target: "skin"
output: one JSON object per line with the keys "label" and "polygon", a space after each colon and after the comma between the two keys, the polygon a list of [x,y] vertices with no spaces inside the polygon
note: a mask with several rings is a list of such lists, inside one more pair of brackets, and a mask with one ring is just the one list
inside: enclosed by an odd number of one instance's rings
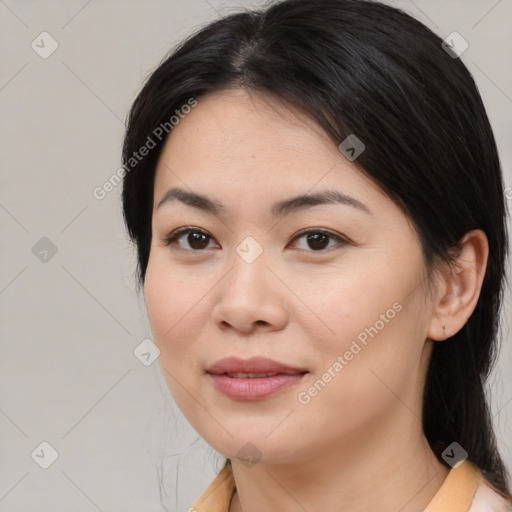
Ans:
{"label": "skin", "polygon": [[[478,230],[467,233],[453,268],[440,267],[430,288],[419,242],[415,229],[395,203],[338,150],[317,125],[300,112],[270,96],[239,90],[228,90],[200,97],[197,106],[174,128],[163,149],[155,175],[151,246],[144,291],[148,315],[155,342],[161,351],[159,361],[171,393],[193,428],[218,452],[231,459],[237,490],[231,502],[230,512],[283,511],[422,511],[440,488],[450,468],[435,457],[421,430],[422,389],[433,344],[460,330],[476,306],[488,253],[486,234]],[[302,382],[265,399],[253,401],[233,400],[217,391],[205,369],[217,360],[232,355],[244,358],[259,355],[309,370]],[[372,326],[397,302],[402,308],[306,405],[298,402],[298,393],[311,387],[366,328]],[[268,213],[273,202],[326,189],[338,190],[359,200],[371,210],[371,215],[344,204],[315,205],[277,219]],[[166,191],[174,186],[202,194],[223,203],[226,211],[219,217],[176,200],[156,207]],[[172,245],[162,243],[172,230],[190,225],[212,237],[192,247],[186,233]],[[264,249],[261,255],[250,264],[238,255],[235,248],[249,235]],[[333,234],[320,250],[295,234],[306,228],[327,230]],[[246,464],[236,453],[250,441],[259,450],[256,464]]]}

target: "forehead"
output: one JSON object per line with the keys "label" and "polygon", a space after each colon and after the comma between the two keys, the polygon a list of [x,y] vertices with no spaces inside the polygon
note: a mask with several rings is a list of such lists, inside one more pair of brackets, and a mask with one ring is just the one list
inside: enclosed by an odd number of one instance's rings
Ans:
{"label": "forehead", "polygon": [[369,186],[375,194],[380,194],[378,187],[363,174],[356,165],[345,158],[323,130],[304,113],[275,97],[237,89],[212,93],[198,99],[198,104],[175,125],[166,141],[157,166],[155,181],[155,205],[167,189],[176,185],[194,190],[211,190],[216,197],[241,193],[239,189],[263,199],[271,195],[302,193],[316,187],[360,188]]}

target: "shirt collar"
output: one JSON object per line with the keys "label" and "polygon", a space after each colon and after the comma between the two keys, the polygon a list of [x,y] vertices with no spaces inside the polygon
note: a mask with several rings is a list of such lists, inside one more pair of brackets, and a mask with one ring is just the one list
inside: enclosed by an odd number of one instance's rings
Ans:
{"label": "shirt collar", "polygon": [[[426,512],[468,512],[479,483],[484,479],[479,469],[471,461],[466,460],[451,469],[439,490],[424,510]],[[231,500],[236,488],[231,465],[228,458],[223,468],[192,506],[189,512],[228,512]]]}

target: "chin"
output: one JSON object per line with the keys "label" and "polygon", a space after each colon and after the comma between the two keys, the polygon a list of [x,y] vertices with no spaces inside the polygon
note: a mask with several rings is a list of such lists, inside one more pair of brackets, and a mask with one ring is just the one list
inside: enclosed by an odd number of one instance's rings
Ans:
{"label": "chin", "polygon": [[288,463],[296,461],[298,457],[297,445],[293,444],[287,445],[286,441],[290,442],[290,437],[284,438],[277,437],[270,439],[275,434],[267,435],[273,429],[270,428],[258,435],[255,431],[253,435],[244,434],[231,437],[225,431],[222,439],[206,436],[202,437],[213,449],[225,457],[238,461],[248,466],[256,464],[273,464]]}

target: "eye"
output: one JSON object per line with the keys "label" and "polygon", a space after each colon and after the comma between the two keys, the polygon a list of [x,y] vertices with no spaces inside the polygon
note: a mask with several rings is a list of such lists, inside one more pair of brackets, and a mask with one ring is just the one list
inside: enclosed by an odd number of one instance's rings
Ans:
{"label": "eye", "polygon": [[[177,245],[180,249],[191,250],[197,252],[208,248],[209,242],[213,238],[202,229],[186,226],[176,230],[162,240],[164,246]],[[340,236],[328,231],[316,229],[311,229],[306,231],[301,232],[293,238],[292,242],[304,238],[306,243],[312,251],[308,252],[319,252],[325,250],[329,245],[329,239],[338,241],[338,245],[344,246],[349,242]],[[190,247],[184,247],[178,242],[187,234],[186,241]]]}
{"label": "eye", "polygon": [[[162,240],[165,246],[176,245],[181,249],[198,251],[207,248],[209,240],[213,238],[205,232],[197,228],[185,226],[176,230]],[[180,239],[185,235],[187,235],[186,240],[189,245],[189,248],[183,247],[176,243]]]}
{"label": "eye", "polygon": [[329,239],[333,239],[338,241],[339,245],[344,246],[349,242],[340,236],[325,230],[308,230],[300,233],[294,237],[293,241],[298,240],[304,238],[307,245],[315,252],[319,252],[324,250],[329,244]]}

